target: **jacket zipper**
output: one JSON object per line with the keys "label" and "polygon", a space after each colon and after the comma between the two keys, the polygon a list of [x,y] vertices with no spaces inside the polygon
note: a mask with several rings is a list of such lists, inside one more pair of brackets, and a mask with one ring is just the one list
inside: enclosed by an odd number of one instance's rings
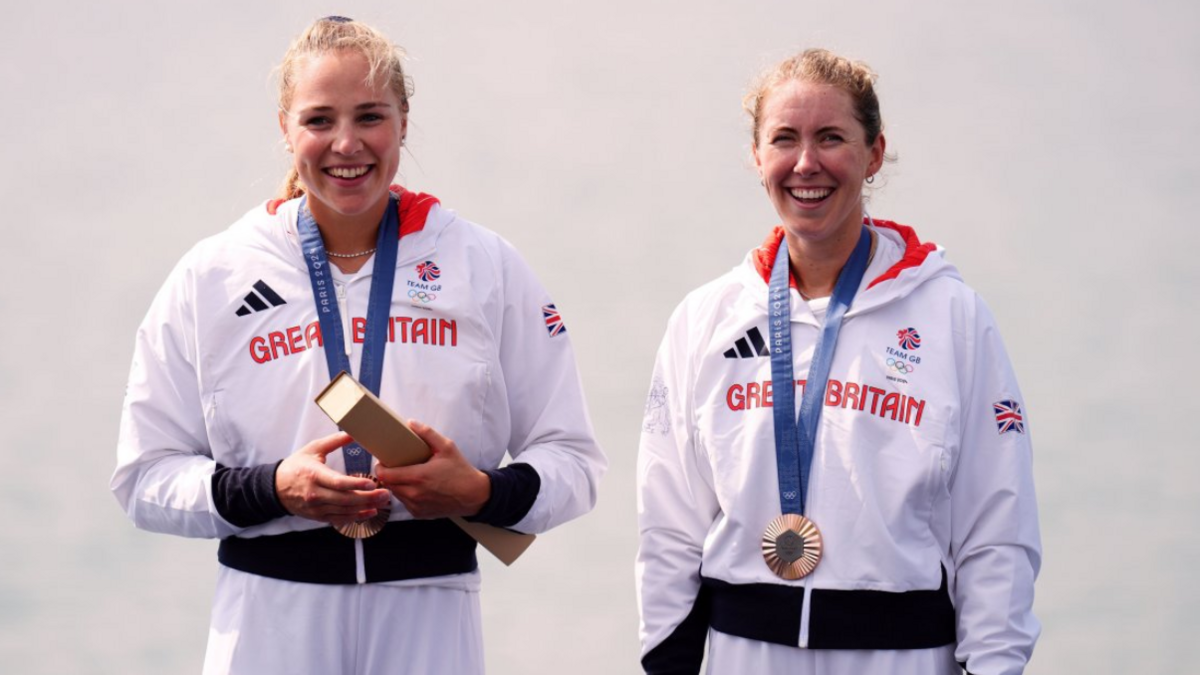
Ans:
{"label": "jacket zipper", "polygon": [[349,358],[352,352],[351,339],[351,329],[350,331],[351,319],[349,313],[346,284],[344,283],[335,282],[336,293],[339,306],[339,311],[342,321],[344,351],[346,356]]}
{"label": "jacket zipper", "polygon": [[[344,350],[348,360],[352,354],[351,329],[352,317],[350,317],[347,289],[347,283],[335,282],[336,293],[342,325]],[[365,564],[363,548],[363,543],[361,539],[355,539],[355,556],[356,580],[358,584],[366,584]]]}

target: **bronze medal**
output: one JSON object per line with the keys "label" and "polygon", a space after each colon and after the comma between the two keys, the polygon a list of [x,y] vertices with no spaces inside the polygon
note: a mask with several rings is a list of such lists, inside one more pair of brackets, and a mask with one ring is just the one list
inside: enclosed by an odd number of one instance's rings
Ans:
{"label": "bronze medal", "polygon": [[818,564],[822,556],[823,546],[820,532],[815,523],[802,515],[789,513],[776,518],[769,523],[762,537],[762,550],[765,561],[772,572],[783,579],[792,580],[803,578],[812,572]]}
{"label": "bronze medal", "polygon": [[[347,537],[355,539],[364,539],[379,533],[389,520],[391,510],[389,505],[378,508],[376,514],[368,519],[335,526],[337,531]],[[375,481],[377,485],[382,485],[374,475],[359,473],[347,474],[354,477],[365,477]]]}

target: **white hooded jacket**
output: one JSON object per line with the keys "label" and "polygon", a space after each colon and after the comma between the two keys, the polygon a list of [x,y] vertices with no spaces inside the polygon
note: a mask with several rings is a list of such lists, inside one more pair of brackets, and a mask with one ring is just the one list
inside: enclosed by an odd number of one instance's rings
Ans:
{"label": "white hooded jacket", "polygon": [[[337,430],[312,400],[329,381],[311,287],[295,228],[299,199],[255,208],[226,231],[200,242],[181,260],[160,291],[139,330],[121,424],[117,467],[110,486],[138,528],[190,537],[255,538],[329,526],[291,515],[243,529],[222,519],[214,505],[211,480],[217,466],[248,467],[277,462],[309,442]],[[399,251],[380,397],[399,414],[425,422],[456,442],[465,457],[478,468],[495,469],[507,453],[534,468],[542,480],[535,503],[513,529],[537,534],[589,511],[594,504],[605,462],[589,420],[569,338],[549,296],[516,251],[496,234],[462,219],[429,196],[403,192]],[[359,367],[372,265],[337,284],[351,365]],[[391,520],[412,520],[402,505],[393,498]],[[343,471],[341,451],[328,456],[330,466]]]}
{"label": "white hooded jacket", "polygon": [[[1020,673],[1041,628],[1032,613],[1033,584],[1041,559],[1027,420],[1018,387],[990,312],[933,245],[920,243],[910,227],[874,220],[878,249],[844,321],[834,355],[812,463],[805,513],[821,530],[825,554],[813,574],[787,582],[771,573],[761,554],[762,531],[780,512],[771,404],[773,386],[767,346],[767,278],[783,233],[779,227],[739,267],[688,295],[672,316],[657,357],[641,440],[638,475],[641,542],[637,567],[644,668],[651,673],[696,672],[707,629],[804,648],[907,649],[957,643],[956,656],[975,674]],[[798,407],[821,322],[793,288],[791,318]]]}

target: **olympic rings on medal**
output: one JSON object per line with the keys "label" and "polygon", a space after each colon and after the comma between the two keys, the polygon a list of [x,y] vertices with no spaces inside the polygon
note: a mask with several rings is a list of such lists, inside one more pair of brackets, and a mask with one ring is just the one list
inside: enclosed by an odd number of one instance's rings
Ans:
{"label": "olympic rings on medal", "polygon": [[408,297],[414,302],[418,302],[426,304],[435,300],[437,296],[433,293],[421,290],[411,289],[408,293]]}
{"label": "olympic rings on medal", "polygon": [[887,360],[888,367],[900,373],[905,374],[912,373],[915,369],[915,367],[901,360],[894,359],[889,357]]}

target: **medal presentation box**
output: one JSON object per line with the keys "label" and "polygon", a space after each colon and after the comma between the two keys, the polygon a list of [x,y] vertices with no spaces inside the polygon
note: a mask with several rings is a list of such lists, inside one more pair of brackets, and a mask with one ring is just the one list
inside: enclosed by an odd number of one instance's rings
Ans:
{"label": "medal presentation box", "polygon": [[[344,431],[388,468],[423,463],[432,455],[428,447],[407,424],[372,393],[346,372],[341,372],[316,398],[317,405]],[[485,524],[468,522],[457,516],[452,516],[450,520],[506,565],[511,565],[530,545],[537,536]]]}

